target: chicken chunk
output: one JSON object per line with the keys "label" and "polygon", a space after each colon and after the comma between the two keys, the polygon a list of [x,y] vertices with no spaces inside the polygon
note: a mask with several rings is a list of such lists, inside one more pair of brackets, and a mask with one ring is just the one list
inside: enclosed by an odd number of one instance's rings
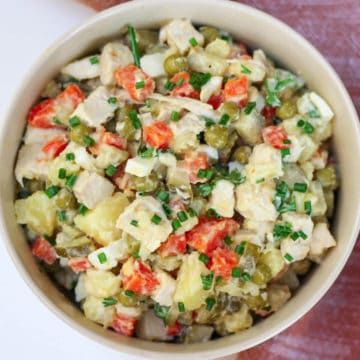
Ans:
{"label": "chicken chunk", "polygon": [[155,53],[153,54],[147,54],[143,56],[142,56],[140,60],[143,71],[151,77],[155,77],[154,78],[162,76],[166,76],[167,74],[164,68],[164,62],[166,58],[166,57],[165,53]]}
{"label": "chicken chunk", "polygon": [[86,206],[87,208],[92,209],[105,198],[110,197],[113,192],[115,187],[111,182],[100,175],[96,173],[84,170],[78,177],[73,188],[74,193],[78,201]]}
{"label": "chicken chunk", "polygon": [[313,256],[319,256],[323,255],[326,250],[336,245],[336,242],[334,238],[330,232],[326,223],[319,223],[315,225],[312,235],[312,237],[310,245],[310,255]]}
{"label": "chicken chunk", "polygon": [[160,284],[153,293],[151,297],[152,297],[152,299],[158,303],[163,306],[171,306],[173,303],[173,295],[175,291],[176,285],[176,280],[175,280],[169,275],[166,272],[159,270],[156,272],[156,276]]}
{"label": "chicken chunk", "polygon": [[65,66],[61,71],[62,74],[68,75],[78,80],[90,79],[98,77],[100,74],[100,69],[98,61],[98,55],[89,56],[79,60],[73,62]]}
{"label": "chicken chunk", "polygon": [[234,191],[234,184],[227,180],[219,180],[216,184],[211,194],[209,202],[208,207],[213,209],[220,215],[224,217],[233,217],[234,213],[235,200]]}

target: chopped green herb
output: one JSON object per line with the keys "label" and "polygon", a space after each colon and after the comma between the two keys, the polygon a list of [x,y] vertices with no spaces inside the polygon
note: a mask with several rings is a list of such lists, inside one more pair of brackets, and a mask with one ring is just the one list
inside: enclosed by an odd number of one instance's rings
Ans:
{"label": "chopped green herb", "polygon": [[190,217],[196,217],[197,215],[197,214],[194,209],[190,208],[187,210],[187,211]]}
{"label": "chopped green herb", "polygon": [[235,278],[240,278],[241,274],[241,269],[238,267],[236,267],[232,269],[232,277]]}
{"label": "chopped green herb", "polygon": [[222,276],[217,276],[215,280],[215,284],[220,284],[222,282],[223,278]]}
{"label": "chopped green herb", "polygon": [[78,209],[78,213],[82,215],[85,215],[88,210],[88,209],[84,204],[80,204],[80,205]]}
{"label": "chopped green herb", "polygon": [[140,257],[140,255],[138,251],[136,253],[135,251],[132,255],[135,259],[139,259]]}
{"label": "chopped green herb", "polygon": [[135,83],[135,88],[137,89],[141,89],[145,87],[145,81],[140,81]]}
{"label": "chopped green herb", "polygon": [[310,122],[305,122],[304,126],[303,127],[303,132],[307,134],[312,134],[314,131],[315,130],[313,126]]}
{"label": "chopped green herb", "polygon": [[164,204],[163,202],[162,207],[168,219],[169,217],[170,219],[171,213],[172,212],[170,207],[165,203]]}
{"label": "chopped green herb", "polygon": [[148,148],[146,148],[140,149],[138,153],[141,158],[150,158],[154,157],[155,154],[154,149],[155,148],[150,147]]}
{"label": "chopped green herb", "polygon": [[75,156],[74,153],[67,153],[65,156],[65,157],[67,161],[71,161],[75,160]]}
{"label": "chopped green herb", "polygon": [[203,287],[203,289],[207,291],[211,289],[213,282],[214,277],[214,273],[212,272],[206,275],[201,275],[201,279]]}
{"label": "chopped green herb", "polygon": [[265,178],[260,178],[256,180],[256,184],[257,184],[261,183],[265,181]]}
{"label": "chopped green herb", "polygon": [[117,300],[112,297],[106,297],[108,298],[104,298],[102,302],[103,306],[106,307],[112,306],[116,304],[117,302]]}
{"label": "chopped green herb", "polygon": [[69,119],[69,123],[70,127],[74,128],[75,127],[79,125],[80,125],[80,121],[79,117],[75,116],[74,116]]}
{"label": "chopped green herb", "polygon": [[83,139],[84,144],[87,146],[91,147],[95,145],[95,141],[92,137],[88,136],[85,136]]}
{"label": "chopped green herb", "polygon": [[290,150],[289,148],[285,148],[280,150],[281,154],[281,155],[283,158],[288,155],[290,155]]}
{"label": "chopped green herb", "polygon": [[105,173],[107,176],[111,177],[116,173],[117,169],[117,167],[113,165],[110,165],[110,166],[106,168]]}
{"label": "chopped green herb", "polygon": [[238,255],[243,255],[245,251],[246,243],[246,241],[242,241],[240,244],[236,245],[235,249],[235,253],[240,254]]}
{"label": "chopped green herb", "polygon": [[77,177],[77,175],[76,174],[73,174],[69,175],[65,183],[66,186],[70,189],[72,189],[76,181]]}
{"label": "chopped green herb", "polygon": [[170,310],[170,306],[162,306],[158,303],[156,303],[154,308],[154,312],[157,317],[161,319],[165,322],[168,316]]}
{"label": "chopped green herb", "polygon": [[304,193],[307,191],[307,184],[305,183],[294,183],[294,191]]}
{"label": "chopped green herb", "polygon": [[63,125],[57,117],[54,117],[52,121],[54,121],[52,122],[58,125]]}
{"label": "chopped green herb", "polygon": [[107,257],[105,253],[102,252],[97,255],[97,256],[100,263],[101,264],[105,264],[103,263],[107,262]]}
{"label": "chopped green herb", "polygon": [[58,172],[58,178],[61,179],[65,179],[66,177],[66,169],[64,168],[60,168]]}
{"label": "chopped green herb", "polygon": [[230,119],[230,116],[227,114],[223,114],[219,121],[219,124],[225,126],[227,125]]}
{"label": "chopped green herb", "polygon": [[46,234],[44,234],[43,237],[46,241],[48,241],[49,244],[53,246],[57,244],[56,243],[54,239],[48,235]]}
{"label": "chopped green herb", "polygon": [[157,195],[157,198],[161,201],[168,203],[170,198],[170,196],[168,192],[163,190],[160,190]]}
{"label": "chopped green herb", "polygon": [[222,217],[215,209],[211,208],[209,208],[206,212],[206,216],[209,218],[213,218],[220,219]]}
{"label": "chopped green herb", "polygon": [[206,309],[207,311],[211,311],[216,303],[216,300],[214,298],[210,297],[208,299],[207,297],[205,301],[206,303]]}
{"label": "chopped green herb", "polygon": [[231,237],[229,236],[225,236],[224,239],[223,238],[225,244],[230,245],[234,242],[233,241]]}
{"label": "chopped green herb", "polygon": [[249,68],[242,64],[241,65],[241,73],[246,74],[251,74],[252,72]]}
{"label": "chopped green herb", "polygon": [[256,102],[255,101],[253,102],[248,102],[244,109],[244,113],[247,115],[249,115],[253,110],[256,106]]}
{"label": "chopped green herb", "polygon": [[283,142],[283,144],[291,144],[291,140],[289,139],[284,139]]}
{"label": "chopped green herb", "polygon": [[205,122],[205,126],[208,127],[209,127],[215,124],[215,121],[212,119],[208,117],[206,117],[204,116],[203,118]]}
{"label": "chopped green herb", "polygon": [[109,97],[108,99],[108,103],[113,105],[117,103],[117,98],[115,97]]}
{"label": "chopped green herb", "polygon": [[179,211],[177,214],[178,219],[182,222],[185,222],[188,218],[188,217],[185,211]]}
{"label": "chopped green herb", "polygon": [[143,126],[142,125],[138,117],[136,110],[133,109],[129,111],[129,116],[133,126],[135,129],[139,129]]}
{"label": "chopped green herb", "polygon": [[150,108],[152,104],[152,100],[150,99],[146,99],[145,103],[148,108]]}
{"label": "chopped green herb", "polygon": [[194,47],[198,45],[198,44],[197,40],[193,37],[189,39],[189,41],[190,45]]}
{"label": "chopped green herb", "polygon": [[60,190],[58,186],[53,185],[49,187],[45,190],[45,194],[50,198],[54,197],[59,191]]}
{"label": "chopped green herb", "polygon": [[275,225],[273,229],[273,235],[274,241],[278,241],[287,237],[290,235],[292,231],[292,227],[290,223],[286,222],[282,225],[283,224],[275,224]]}
{"label": "chopped green herb", "polygon": [[292,212],[296,212],[297,207],[296,206],[296,201],[293,197],[289,203],[285,203],[283,204],[277,209],[279,213]]}
{"label": "chopped green herb", "polygon": [[200,91],[202,86],[206,84],[211,78],[211,74],[209,73],[201,73],[197,72],[193,74],[192,74],[189,80],[190,86],[191,84],[195,91]]}
{"label": "chopped green herb", "polygon": [[184,82],[184,78],[180,78],[176,83],[176,86],[181,86]]}
{"label": "chopped green herb", "polygon": [[309,111],[308,114],[310,117],[311,118],[320,118],[320,115],[317,110],[314,109],[314,110]]}
{"label": "chopped green herb", "polygon": [[206,265],[207,265],[209,261],[209,257],[205,254],[201,253],[198,258],[198,259],[204,263]]}
{"label": "chopped green herb", "polygon": [[250,280],[251,277],[249,273],[245,272],[243,272],[241,276],[243,280],[244,282],[245,280],[245,282]]}
{"label": "chopped green herb", "polygon": [[176,121],[180,120],[179,119],[179,112],[175,111],[172,111],[171,116],[171,120]]}
{"label": "chopped green herb", "polygon": [[304,204],[304,211],[305,211],[307,215],[311,215],[312,210],[312,206],[311,201],[305,201]]}
{"label": "chopped green herb", "polygon": [[288,262],[292,262],[293,261],[293,257],[288,253],[287,252],[284,256],[284,257]]}
{"label": "chopped green herb", "polygon": [[154,214],[151,219],[151,222],[157,225],[159,225],[161,223],[162,219],[161,217],[156,214]]}
{"label": "chopped green herb", "polygon": [[57,213],[59,222],[65,222],[66,220],[66,211],[64,210],[58,210]]}
{"label": "chopped green herb", "polygon": [[296,241],[299,237],[299,233],[297,232],[293,232],[290,237],[291,237],[292,240]]}
{"label": "chopped green herb", "polygon": [[183,302],[178,302],[178,308],[179,312],[185,312],[185,306]]}
{"label": "chopped green herb", "polygon": [[303,127],[305,125],[305,121],[303,119],[299,119],[301,120],[298,120],[297,125],[297,127]]}
{"label": "chopped green herb", "polygon": [[133,26],[129,25],[128,28],[128,37],[129,35],[130,44],[133,55],[135,65],[139,68],[141,68],[140,58],[138,46],[136,38],[135,30]]}
{"label": "chopped green herb", "polygon": [[179,220],[177,219],[176,219],[172,221],[172,226],[174,231],[178,230],[181,226],[181,224]]}
{"label": "chopped green herb", "polygon": [[272,309],[270,305],[266,306],[265,305],[262,309],[262,310],[267,311],[271,311],[271,309]]}
{"label": "chopped green herb", "polygon": [[172,82],[168,81],[164,84],[164,88],[167,90],[171,91],[175,88],[176,84]]}
{"label": "chopped green herb", "polygon": [[233,170],[228,175],[224,177],[225,180],[229,180],[231,182],[236,185],[242,184],[245,180],[245,176],[241,176],[243,175],[237,170]]}
{"label": "chopped green herb", "polygon": [[283,121],[283,120],[276,116],[273,118],[272,124],[273,122],[273,125],[278,125],[282,123]]}
{"label": "chopped green herb", "polygon": [[214,188],[216,184],[206,183],[204,184],[199,185],[198,190],[200,196],[205,197],[209,196]]}
{"label": "chopped green herb", "polygon": [[94,56],[89,58],[89,62],[93,65],[94,65],[99,63],[99,59],[98,56]]}
{"label": "chopped green herb", "polygon": [[131,290],[125,290],[125,292],[124,292],[126,296],[130,297],[134,297],[135,296],[135,292]]}
{"label": "chopped green herb", "polygon": [[200,169],[198,172],[197,176],[200,178],[204,178],[211,179],[212,175],[213,177],[214,171],[211,169]]}
{"label": "chopped green herb", "polygon": [[298,233],[301,238],[305,240],[306,240],[308,236],[301,230],[299,230]]}
{"label": "chopped green herb", "polygon": [[138,221],[134,219],[132,220],[131,220],[130,224],[136,227],[138,227]]}

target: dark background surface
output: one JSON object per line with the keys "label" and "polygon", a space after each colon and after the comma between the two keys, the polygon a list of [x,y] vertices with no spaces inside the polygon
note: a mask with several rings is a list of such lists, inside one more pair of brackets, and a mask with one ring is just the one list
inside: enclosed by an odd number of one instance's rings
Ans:
{"label": "dark background surface", "polygon": [[[334,285],[325,296],[308,314],[295,324],[272,339],[256,347],[238,354],[238,360],[261,360],[294,359],[298,360],[319,359],[325,360],[360,359],[360,242],[358,241],[352,254],[346,266]],[[248,0],[239,2],[244,3],[264,11],[287,23],[317,47],[320,51],[330,62],[342,79],[352,98],[358,112],[360,112],[360,0]],[[126,1],[116,0],[82,0],[97,10],[101,10]]]}

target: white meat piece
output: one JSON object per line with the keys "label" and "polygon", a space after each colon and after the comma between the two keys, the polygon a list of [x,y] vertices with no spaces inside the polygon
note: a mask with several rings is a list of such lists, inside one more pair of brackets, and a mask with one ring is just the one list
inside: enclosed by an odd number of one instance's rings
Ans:
{"label": "white meat piece", "polygon": [[66,134],[66,131],[59,129],[54,128],[52,129],[46,129],[29,126],[27,126],[26,132],[23,139],[25,144],[27,145],[32,144],[41,144],[43,145],[52,139],[57,136]]}
{"label": "white meat piece", "polygon": [[242,184],[238,185],[236,189],[236,202],[235,209],[243,216],[248,219],[260,221],[275,221],[278,215],[278,214],[272,202],[275,190],[275,183],[271,181],[271,182],[256,184],[252,184],[247,181]]}
{"label": "white meat piece", "polygon": [[165,272],[157,269],[156,273],[156,277],[160,284],[159,285],[152,294],[151,298],[158,303],[163,306],[171,306],[173,303],[173,297],[176,287],[176,280],[174,279],[169,275]]}
{"label": "white meat piece", "polygon": [[149,158],[142,158],[138,156],[128,160],[125,167],[125,171],[126,173],[140,177],[144,177],[149,175],[154,168],[155,164],[156,164],[157,160],[155,157]]}
{"label": "white meat piece", "polygon": [[220,76],[212,76],[208,82],[204,85],[201,87],[200,96],[200,100],[205,103],[210,99],[213,94],[217,94],[221,89],[223,78]]}
{"label": "white meat piece", "polygon": [[132,53],[128,47],[120,42],[115,41],[106,44],[103,49],[100,58],[100,78],[101,82],[105,85],[111,85],[115,84],[114,73],[117,68],[126,66],[133,63],[133,57]]}
{"label": "white meat piece", "polygon": [[334,114],[329,106],[324,99],[314,92],[308,92],[303,95],[299,98],[297,102],[297,106],[299,113],[304,115],[307,114],[308,116],[310,111],[315,111],[319,114],[320,118],[323,122],[329,122],[333,118]]}
{"label": "white meat piece", "polygon": [[49,164],[50,162],[46,159],[45,155],[42,151],[42,144],[33,144],[29,145],[22,145],[19,151],[17,160],[15,168],[15,177],[19,184],[23,185],[23,178],[30,179],[46,179],[47,177]]}
{"label": "white meat piece", "polygon": [[72,77],[78,80],[90,79],[98,77],[100,74],[100,68],[99,63],[92,64],[90,60],[91,59],[99,56],[97,55],[92,55],[79,60],[73,62],[69,64],[62,68],[61,73]]}
{"label": "white meat piece", "polygon": [[266,144],[259,144],[254,147],[247,166],[245,168],[247,178],[253,185],[260,181],[268,181],[283,175],[281,153],[270,145]]}
{"label": "white meat piece", "polygon": [[100,86],[90,94],[84,102],[80,103],[71,116],[78,116],[83,122],[92,127],[97,127],[105,123],[113,116],[117,106],[108,102],[108,99],[114,95],[104,86]]}
{"label": "white meat piece", "polygon": [[[126,239],[121,239],[115,241],[104,247],[99,248],[88,255],[88,258],[90,262],[96,269],[101,270],[109,270],[117,265],[118,261],[122,260],[127,258],[128,254],[128,248],[127,244]],[[106,262],[101,263],[98,257],[99,253],[104,253],[106,256]]]}
{"label": "white meat piece", "polygon": [[[295,242],[292,238],[288,237],[282,240],[280,248],[283,256],[285,260],[289,263],[294,261],[303,260],[308,254],[310,249],[310,245],[313,228],[313,223],[310,216],[303,214],[288,212],[282,215],[283,222],[287,222],[291,224],[292,232],[297,232],[301,231],[307,236],[305,240],[300,236]],[[288,253],[292,258],[291,262],[284,256]]]}
{"label": "white meat piece", "polygon": [[129,307],[125,306],[120,303],[117,303],[115,306],[116,312],[117,314],[127,316],[133,318],[139,318],[141,315],[142,311],[140,307]]}
{"label": "white meat piece", "polygon": [[204,39],[203,35],[196,30],[191,23],[189,19],[174,19],[160,29],[159,37],[160,43],[166,43],[171,46],[175,46],[180,52],[182,54],[186,53],[191,46],[189,40],[194,38],[201,47],[204,43]]}
{"label": "white meat piece", "polygon": [[[164,212],[160,203],[151,196],[145,196],[136,199],[131,203],[119,217],[116,224],[117,227],[132,236],[140,242],[140,249],[139,254],[142,259],[146,259],[151,253],[158,249],[162,242],[166,241],[169,235],[172,231],[172,227]],[[151,220],[155,214],[161,218],[160,224],[154,224]],[[137,222],[135,226],[131,223],[133,220]]]}
{"label": "white meat piece", "polygon": [[325,251],[329,248],[336,246],[336,242],[334,238],[330,232],[326,223],[319,223],[315,225],[312,235],[312,237],[310,245],[310,255],[313,256],[319,256],[323,255]]}
{"label": "white meat piece", "polygon": [[155,77],[166,76],[167,74],[164,68],[164,62],[166,58],[166,54],[164,53],[155,53],[153,54],[147,54],[141,57],[140,61],[142,69],[145,73],[151,77]]}
{"label": "white meat piece", "polygon": [[84,169],[84,170],[93,171],[98,171],[97,167],[95,165],[96,161],[97,160],[93,157],[87,152],[85,147],[79,145],[74,142],[70,142],[62,154],[73,153],[75,157],[74,162]]}
{"label": "white meat piece", "polygon": [[224,217],[233,217],[234,213],[235,201],[234,188],[234,184],[227,180],[219,180],[216,184],[212,192],[209,200],[208,207],[213,209],[220,215]]}
{"label": "white meat piece", "polygon": [[77,178],[73,188],[74,195],[75,195],[79,203],[84,204],[87,208],[91,209],[95,208],[97,204],[106,198],[111,196],[115,188],[113,184],[108,180],[102,176],[94,172],[90,172],[86,170],[82,172]]}

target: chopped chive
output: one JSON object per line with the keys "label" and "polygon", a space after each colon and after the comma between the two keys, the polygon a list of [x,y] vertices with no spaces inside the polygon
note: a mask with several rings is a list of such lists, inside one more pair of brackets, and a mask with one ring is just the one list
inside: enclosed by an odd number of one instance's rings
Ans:
{"label": "chopped chive", "polygon": [[158,303],[156,303],[154,307],[154,313],[157,317],[161,319],[165,322],[169,314],[170,308],[170,306],[163,306]]}
{"label": "chopped chive", "polygon": [[200,178],[204,178],[211,179],[211,178],[214,174],[214,171],[211,169],[200,169],[198,172],[197,176]]}
{"label": "chopped chive", "polygon": [[63,125],[57,117],[55,117],[52,119],[53,123],[54,123],[58,125]]}
{"label": "chopped chive", "polygon": [[117,167],[113,165],[110,165],[110,166],[106,168],[105,173],[107,176],[111,177],[116,173],[117,169]]}
{"label": "chopped chive", "polygon": [[65,179],[66,177],[66,169],[64,168],[60,168],[58,172],[58,178],[61,179]]}
{"label": "chopped chive", "polygon": [[242,64],[241,65],[241,73],[246,74],[251,74],[252,72],[249,68]]}
{"label": "chopped chive", "polygon": [[235,247],[235,253],[240,254],[238,255],[243,255],[245,250],[246,245],[246,241],[243,241]]}
{"label": "chopped chive", "polygon": [[133,109],[129,111],[129,116],[131,120],[132,124],[135,129],[140,129],[142,126],[137,114],[136,110]]}
{"label": "chopped chive", "polygon": [[46,234],[44,234],[43,237],[46,241],[48,241],[49,244],[53,246],[57,244],[56,243],[54,239],[48,235]]}
{"label": "chopped chive", "polygon": [[145,81],[140,81],[135,83],[135,88],[137,89],[141,89],[145,87]]}
{"label": "chopped chive", "polygon": [[305,183],[294,183],[294,191],[304,193],[307,191],[307,184]]}
{"label": "chopped chive", "polygon": [[151,222],[157,225],[159,225],[162,220],[162,218],[156,214],[154,214],[151,219]]}
{"label": "chopped chive", "polygon": [[138,46],[136,38],[135,30],[133,26],[129,25],[128,28],[128,37],[129,35],[130,44],[133,55],[135,65],[139,68],[141,68],[140,58]]}
{"label": "chopped chive", "polygon": [[79,125],[80,125],[80,121],[79,117],[75,116],[74,116],[69,119],[69,123],[70,127],[74,128],[75,127]]}
{"label": "chopped chive", "polygon": [[241,276],[244,282],[245,281],[249,281],[251,277],[249,273],[245,272],[243,272]]}
{"label": "chopped chive", "polygon": [[132,220],[131,220],[130,224],[136,227],[138,227],[138,221],[134,219]]}
{"label": "chopped chive", "polygon": [[205,126],[208,127],[209,127],[215,124],[215,121],[212,119],[208,117],[206,117],[204,116],[203,118],[205,122]]}
{"label": "chopped chive", "polygon": [[65,156],[65,157],[67,161],[71,161],[75,159],[75,157],[74,153],[67,153]]}
{"label": "chopped chive", "polygon": [[176,84],[172,82],[168,81],[164,84],[164,88],[167,90],[171,91],[175,88]]}
{"label": "chopped chive", "polygon": [[216,285],[217,284],[220,284],[222,282],[223,278],[222,276],[217,276],[215,280]]}
{"label": "chopped chive", "polygon": [[49,187],[45,190],[45,194],[50,198],[54,197],[59,191],[60,190],[58,186],[53,185]]}
{"label": "chopped chive", "polygon": [[293,257],[288,253],[287,252],[284,256],[285,259],[289,262],[293,261]]}
{"label": "chopped chive", "polygon": [[198,44],[197,40],[193,37],[189,39],[189,41],[190,45],[194,47],[198,45]]}
{"label": "chopped chive", "polygon": [[66,211],[64,210],[58,210],[58,212],[57,213],[59,222],[65,222],[66,220]]}
{"label": "chopped chive", "polygon": [[140,257],[140,255],[138,251],[136,253],[135,251],[132,255],[135,259],[139,259]]}
{"label": "chopped chive", "polygon": [[172,111],[171,116],[171,120],[176,121],[180,120],[179,119],[179,112],[175,111]]}
{"label": "chopped chive", "polygon": [[301,230],[299,230],[298,233],[301,238],[305,240],[306,240],[308,236]]}
{"label": "chopped chive", "polygon": [[92,137],[88,136],[85,136],[83,139],[84,144],[87,146],[91,147],[95,145],[95,141]]}
{"label": "chopped chive", "polygon": [[285,148],[280,150],[281,152],[281,156],[284,157],[288,155],[290,155],[290,150],[289,148]]}
{"label": "chopped chive", "polygon": [[219,121],[219,124],[225,126],[226,126],[230,119],[230,116],[227,114],[223,114]]}
{"label": "chopped chive", "polygon": [[101,264],[105,264],[103,263],[107,262],[107,257],[105,253],[102,252],[97,255],[97,256],[100,263]]}
{"label": "chopped chive", "polygon": [[108,103],[113,105],[117,103],[117,98],[115,97],[109,97],[107,101],[108,101]]}
{"label": "chopped chive", "polygon": [[271,309],[272,309],[270,305],[266,306],[265,305],[262,309],[262,310],[267,311],[271,311]]}
{"label": "chopped chive", "polygon": [[178,302],[178,308],[179,312],[185,312],[185,306],[183,302]]}
{"label": "chopped chive", "polygon": [[194,209],[190,208],[187,210],[187,211],[190,217],[196,217],[197,215],[197,214]]}
{"label": "chopped chive", "polygon": [[224,239],[223,238],[225,244],[230,245],[234,242],[233,241],[231,237],[229,236],[225,236]]}
{"label": "chopped chive", "polygon": [[168,219],[169,219],[171,215],[171,211],[172,212],[170,207],[165,203],[162,204],[162,209],[163,209]]}
{"label": "chopped chive", "polygon": [[179,211],[177,214],[178,219],[182,222],[185,222],[188,218],[187,213],[186,215],[185,211]]}
{"label": "chopped chive", "polygon": [[245,114],[248,115],[251,113],[256,106],[256,102],[248,102],[245,107],[244,110]]}
{"label": "chopped chive", "polygon": [[209,257],[206,254],[202,253],[201,253],[198,258],[198,259],[206,265],[207,265],[209,261]]}
{"label": "chopped chive", "polygon": [[222,217],[214,208],[209,208],[206,212],[206,216],[210,218],[214,218],[219,219]]}
{"label": "chopped chive", "polygon": [[264,176],[263,178],[260,178],[256,180],[256,184],[257,184],[261,183],[265,181],[265,180]]}
{"label": "chopped chive", "polygon": [[240,278],[241,274],[241,269],[237,267],[236,267],[232,269],[232,273],[231,274],[233,278]]}
{"label": "chopped chive", "polygon": [[181,226],[181,224],[179,220],[177,219],[176,219],[172,221],[172,226],[174,231],[178,230]]}
{"label": "chopped chive", "polygon": [[206,298],[205,303],[206,301],[206,309],[207,311],[211,311],[216,303],[216,300],[215,299],[211,297],[212,298],[208,297],[210,298]]}
{"label": "chopped chive", "polygon": [[290,237],[291,237],[292,240],[295,241],[299,238],[299,233],[297,232],[293,232]]}
{"label": "chopped chive", "polygon": [[304,204],[304,211],[305,211],[307,215],[311,215],[312,210],[312,206],[311,201],[305,201]]}
{"label": "chopped chive", "polygon": [[152,104],[152,103],[151,99],[146,99],[145,103],[148,108],[150,108]]}
{"label": "chopped chive", "polygon": [[115,298],[111,297],[106,297],[108,298],[104,298],[102,302],[103,306],[106,307],[112,306],[116,304],[117,302],[117,300]]}
{"label": "chopped chive", "polygon": [[313,126],[310,122],[305,122],[304,126],[303,127],[303,132],[307,134],[312,134],[314,131],[315,130]]}
{"label": "chopped chive", "polygon": [[286,222],[282,225],[283,224],[275,224],[274,228],[273,229],[273,235],[274,241],[278,241],[289,236],[290,235],[292,231],[292,227],[290,223]]}
{"label": "chopped chive", "polygon": [[125,292],[124,292],[126,296],[130,297],[134,297],[135,296],[135,292],[131,290],[125,290]]}
{"label": "chopped chive", "polygon": [[160,190],[158,194],[157,193],[157,198],[161,201],[168,203],[170,198],[170,197],[169,193],[163,190]]}
{"label": "chopped chive", "polygon": [[77,177],[77,175],[75,174],[70,174],[72,175],[68,176],[67,181],[66,179],[65,185],[70,189],[72,189],[76,181]]}
{"label": "chopped chive", "polygon": [[203,289],[207,291],[211,289],[213,282],[214,277],[214,273],[212,272],[206,275],[201,275],[201,279],[203,287]]}
{"label": "chopped chive", "polygon": [[93,65],[94,65],[99,63],[99,59],[98,56],[94,56],[89,58],[89,62]]}
{"label": "chopped chive", "polygon": [[176,86],[181,86],[184,82],[184,78],[180,78],[176,83]]}
{"label": "chopped chive", "polygon": [[136,192],[136,195],[140,197],[145,195],[145,193],[141,191],[137,191],[139,192]]}
{"label": "chopped chive", "polygon": [[299,119],[301,120],[298,120],[297,125],[299,127],[303,127],[305,125],[305,121],[303,119]]}
{"label": "chopped chive", "polygon": [[209,196],[214,188],[215,185],[210,183],[204,183],[206,184],[201,184],[198,188],[199,195],[203,197],[205,197]]}
{"label": "chopped chive", "polygon": [[283,142],[283,144],[291,144],[291,140],[289,139],[284,139]]}
{"label": "chopped chive", "polygon": [[152,158],[154,155],[154,149],[151,147],[147,148],[144,148],[140,149],[138,153],[141,158]]}
{"label": "chopped chive", "polygon": [[209,73],[193,73],[190,78],[189,81],[189,83],[196,91],[200,91],[202,86],[206,84],[211,78],[211,74]]}
{"label": "chopped chive", "polygon": [[87,213],[88,209],[84,204],[80,204],[80,205],[78,209],[78,213],[82,215],[85,215]]}

